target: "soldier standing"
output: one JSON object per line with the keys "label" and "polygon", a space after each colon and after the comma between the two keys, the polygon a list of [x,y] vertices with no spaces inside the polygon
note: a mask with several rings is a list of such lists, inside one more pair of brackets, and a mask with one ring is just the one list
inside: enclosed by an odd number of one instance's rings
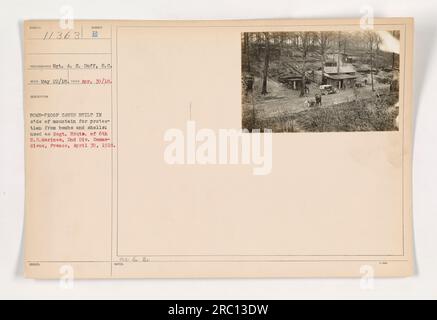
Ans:
{"label": "soldier standing", "polygon": [[317,93],[315,96],[316,105],[318,106],[322,106],[322,98],[321,94]]}

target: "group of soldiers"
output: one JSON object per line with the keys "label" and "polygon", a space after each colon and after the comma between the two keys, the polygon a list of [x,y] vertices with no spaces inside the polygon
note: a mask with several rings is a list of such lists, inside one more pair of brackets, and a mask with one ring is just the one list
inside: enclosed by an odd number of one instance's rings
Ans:
{"label": "group of soldiers", "polygon": [[[306,108],[318,106],[322,106],[322,96],[320,93],[316,93],[314,99],[306,99],[304,102],[304,104]],[[308,97],[309,93],[309,88],[307,87],[305,87],[305,96]]]}

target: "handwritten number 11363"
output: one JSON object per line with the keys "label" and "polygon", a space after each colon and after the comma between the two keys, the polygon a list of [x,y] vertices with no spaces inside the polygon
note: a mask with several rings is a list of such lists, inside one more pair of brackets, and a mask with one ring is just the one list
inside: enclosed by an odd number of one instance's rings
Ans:
{"label": "handwritten number 11363", "polygon": [[80,32],[76,32],[68,31],[66,32],[46,32],[43,38],[43,40],[59,40],[76,39],[80,39]]}

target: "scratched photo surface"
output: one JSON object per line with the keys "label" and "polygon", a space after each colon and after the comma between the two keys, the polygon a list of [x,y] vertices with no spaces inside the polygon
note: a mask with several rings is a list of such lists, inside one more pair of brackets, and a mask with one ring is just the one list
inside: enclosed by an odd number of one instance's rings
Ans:
{"label": "scratched photo surface", "polygon": [[400,31],[322,31],[320,32],[246,32],[241,34],[242,74],[242,127],[250,131],[270,129],[274,132],[342,132],[365,131],[399,131],[399,97]]}

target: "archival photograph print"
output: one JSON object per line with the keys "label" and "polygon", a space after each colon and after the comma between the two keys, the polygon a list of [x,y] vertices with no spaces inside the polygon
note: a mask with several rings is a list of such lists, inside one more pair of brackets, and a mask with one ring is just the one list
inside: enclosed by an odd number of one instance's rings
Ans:
{"label": "archival photograph print", "polygon": [[270,129],[274,132],[350,132],[373,131],[399,131],[399,97],[400,31],[384,31],[362,30],[364,31],[304,32],[254,32],[242,33],[241,41],[242,69],[242,128],[250,131]]}

